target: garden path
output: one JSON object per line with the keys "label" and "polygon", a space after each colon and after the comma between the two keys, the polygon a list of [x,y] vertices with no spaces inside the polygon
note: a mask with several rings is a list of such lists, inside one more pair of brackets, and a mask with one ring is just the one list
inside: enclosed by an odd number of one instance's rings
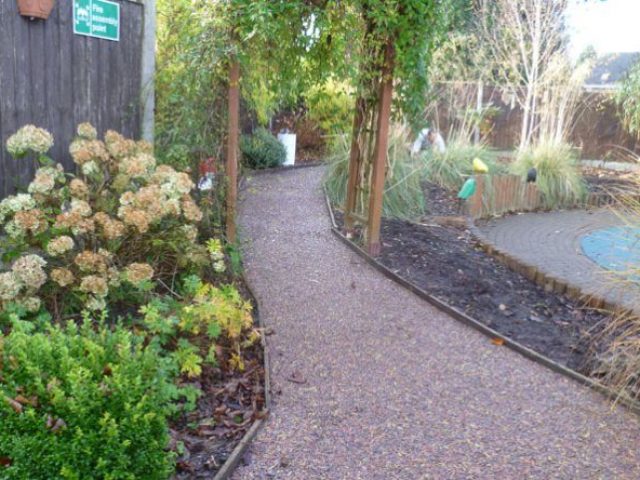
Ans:
{"label": "garden path", "polygon": [[536,478],[545,479],[640,478],[640,419],[621,408],[613,412],[604,397],[503,347],[493,345],[486,337],[454,320],[373,269],[332,235],[321,188],[322,168],[309,168],[250,177],[242,194],[240,224],[247,277],[259,301],[261,316],[270,332],[267,342],[271,358],[273,404],[270,418],[232,478],[237,479],[499,479]]}
{"label": "garden path", "polygon": [[598,296],[614,304],[621,304],[631,308],[637,308],[637,299],[640,294],[640,290],[630,285],[622,285],[618,282],[612,281],[612,275],[584,254],[580,241],[592,232],[624,224],[624,222],[609,209],[600,210],[577,210],[511,215],[478,225],[480,231],[488,241],[500,249],[539,269],[553,277],[580,288],[585,294]]}

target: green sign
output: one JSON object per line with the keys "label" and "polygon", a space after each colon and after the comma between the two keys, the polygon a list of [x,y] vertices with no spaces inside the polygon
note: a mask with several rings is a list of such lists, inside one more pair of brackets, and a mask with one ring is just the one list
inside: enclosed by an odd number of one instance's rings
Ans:
{"label": "green sign", "polygon": [[119,41],[120,35],[120,7],[119,3],[103,0],[74,0],[73,7],[74,31],[75,34],[88,36],[115,41]]}

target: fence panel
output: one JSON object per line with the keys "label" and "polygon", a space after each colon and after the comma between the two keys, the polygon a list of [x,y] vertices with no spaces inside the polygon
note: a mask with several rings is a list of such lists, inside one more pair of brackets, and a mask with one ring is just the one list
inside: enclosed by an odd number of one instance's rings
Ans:
{"label": "fence panel", "polygon": [[468,214],[475,219],[501,215],[512,212],[522,212],[538,210],[544,208],[542,197],[536,185],[532,183],[525,183],[523,179],[516,175],[480,175],[476,177],[477,191],[469,200],[467,206]]}
{"label": "fence panel", "polygon": [[125,0],[120,0],[120,38],[118,42],[82,36],[73,34],[73,0],[58,0],[49,19],[32,21],[18,15],[16,0],[0,0],[0,198],[14,192],[17,185],[26,185],[34,172],[26,161],[12,160],[5,149],[6,139],[22,125],[29,123],[45,128],[54,135],[56,143],[51,152],[52,157],[72,171],[73,165],[68,154],[68,145],[74,134],[77,123],[88,121],[95,125],[101,134],[111,128],[136,139],[140,133],[141,62],[144,11],[141,3]]}

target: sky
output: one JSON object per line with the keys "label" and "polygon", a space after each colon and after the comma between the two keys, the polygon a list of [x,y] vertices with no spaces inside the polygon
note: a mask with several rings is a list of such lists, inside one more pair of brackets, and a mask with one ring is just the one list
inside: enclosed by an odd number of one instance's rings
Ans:
{"label": "sky", "polygon": [[571,52],[574,57],[579,55],[589,44],[594,46],[598,54],[617,52],[640,52],[640,0],[569,0],[568,19],[568,27],[571,39]]}

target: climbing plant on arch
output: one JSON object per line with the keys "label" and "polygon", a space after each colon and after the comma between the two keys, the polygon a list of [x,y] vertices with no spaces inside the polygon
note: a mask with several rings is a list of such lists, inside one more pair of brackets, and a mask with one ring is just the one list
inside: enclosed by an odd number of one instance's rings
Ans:
{"label": "climbing plant on arch", "polygon": [[362,0],[353,2],[362,20],[364,41],[361,48],[359,64],[358,91],[354,116],[345,211],[345,229],[348,235],[352,234],[354,222],[358,220],[365,224],[367,247],[370,254],[375,255],[381,253],[380,229],[386,171],[389,124],[392,114],[404,115],[412,125],[419,122],[424,106],[424,101],[428,83],[428,68],[432,53],[444,34],[460,16],[467,2],[460,0]]}
{"label": "climbing plant on arch", "polygon": [[[219,14],[225,19],[229,74],[229,100],[227,150],[227,172],[229,183],[227,198],[227,240],[235,241],[236,180],[239,130],[239,96],[242,71],[246,71],[254,62],[267,59],[277,66],[277,80],[271,87],[295,90],[295,84],[320,82],[329,76],[351,80],[357,92],[353,126],[346,211],[346,229],[352,230],[354,219],[366,224],[368,249],[373,254],[380,253],[379,235],[386,164],[388,129],[392,113],[406,116],[410,122],[416,122],[421,115],[428,81],[427,71],[432,51],[447,30],[460,14],[467,0],[228,0],[219,3]],[[357,211],[356,205],[367,205],[365,211]]]}

